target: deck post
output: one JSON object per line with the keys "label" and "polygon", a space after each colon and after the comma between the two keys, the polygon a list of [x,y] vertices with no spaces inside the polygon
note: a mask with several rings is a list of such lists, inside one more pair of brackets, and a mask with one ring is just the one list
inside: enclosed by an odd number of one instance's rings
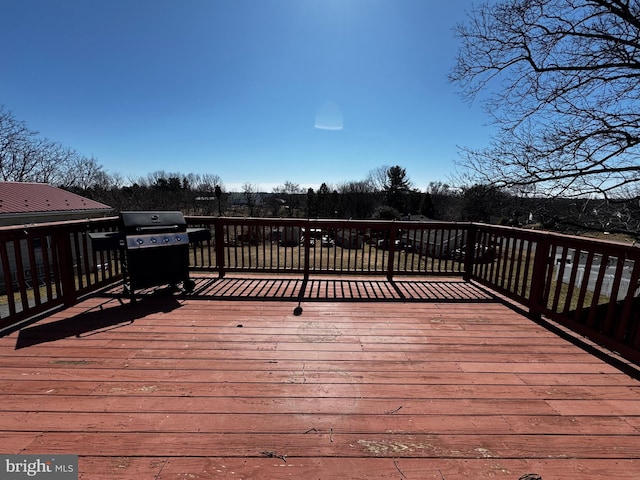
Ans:
{"label": "deck post", "polygon": [[224,243],[224,224],[219,216],[214,223],[214,237],[215,247],[216,263],[218,268],[218,272],[219,278],[223,278],[225,275]]}
{"label": "deck post", "polygon": [[547,272],[550,259],[549,254],[550,242],[543,234],[536,245],[533,266],[531,285],[531,291],[529,301],[529,313],[531,317],[539,319],[546,308],[545,288],[547,280]]}
{"label": "deck post", "polygon": [[60,271],[60,280],[62,288],[62,298],[64,306],[70,306],[76,303],[78,295],[75,283],[74,261],[72,247],[71,233],[66,232],[55,237],[58,244],[58,259]]}
{"label": "deck post", "polygon": [[635,297],[635,292],[640,286],[640,257],[634,260],[634,267],[630,278],[628,290],[625,300],[622,303],[621,317],[615,332],[615,338],[619,341],[623,341],[628,337],[633,348],[637,350],[640,346],[640,314],[634,312],[633,304],[640,304],[640,297]]}
{"label": "deck post", "polygon": [[477,229],[476,225],[470,223],[467,227],[466,240],[465,254],[464,259],[464,268],[463,277],[464,281],[469,282],[471,279],[473,273],[473,269],[475,252],[475,246],[477,242]]}
{"label": "deck post", "polygon": [[307,220],[303,246],[304,250],[304,257],[303,270],[304,279],[308,280],[310,273],[310,256],[311,234],[311,227],[310,222],[311,221]]}
{"label": "deck post", "polygon": [[395,248],[396,239],[397,235],[397,229],[392,221],[390,229],[388,246],[389,250],[387,270],[387,280],[392,282],[394,274]]}

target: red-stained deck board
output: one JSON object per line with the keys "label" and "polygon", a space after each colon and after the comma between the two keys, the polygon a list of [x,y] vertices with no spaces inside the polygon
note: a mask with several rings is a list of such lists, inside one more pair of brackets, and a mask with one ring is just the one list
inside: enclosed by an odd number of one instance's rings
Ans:
{"label": "red-stained deck board", "polygon": [[[0,439],[7,453],[78,453],[81,479],[322,478],[428,479],[489,478],[518,479],[522,474],[536,472],[545,479],[636,479],[640,463],[640,382],[527,319],[474,285],[448,281],[319,280],[234,278],[218,280],[199,279],[194,294],[186,297],[147,297],[134,306],[108,295],[96,297],[0,338]],[[293,311],[301,300],[302,315]]]}
{"label": "red-stained deck board", "polygon": [[628,435],[574,435],[573,443],[567,444],[566,435],[538,434],[497,435],[489,434],[462,435],[446,433],[423,433],[401,434],[393,432],[376,433],[346,432],[336,428],[329,431],[306,433],[261,433],[245,432],[241,433],[161,432],[126,432],[121,431],[83,432],[43,432],[21,453],[30,454],[46,453],[59,454],[68,452],[70,443],[74,445],[77,453],[83,456],[150,456],[197,456],[258,457],[267,450],[291,458],[335,457],[440,458],[510,458],[529,459],[596,458],[606,460],[638,458],[638,439]]}
{"label": "red-stained deck board", "polygon": [[[116,426],[123,433],[157,432],[188,433],[236,433],[259,432],[264,434],[323,433],[346,431],[361,434],[377,434],[382,430],[397,434],[412,435],[423,432],[436,432],[440,435],[467,435],[470,428],[494,435],[552,434],[563,428],[569,428],[583,435],[632,435],[637,433],[633,425],[620,416],[602,417],[531,415],[523,411],[518,414],[497,416],[489,414],[481,415],[469,413],[458,415],[452,412],[448,414],[410,414],[388,413],[378,414],[302,413],[295,415],[284,413],[267,415],[260,411],[248,413],[228,413],[216,412],[184,413],[180,411],[144,412],[123,408],[123,412],[112,412],[98,416],[94,413],[67,411],[18,413],[8,412],[2,422],[6,429],[17,432],[29,432],[42,430],[50,432],[84,432],[93,430],[110,431]],[[192,405],[186,401],[184,406]],[[108,405],[115,410],[114,405]]]}

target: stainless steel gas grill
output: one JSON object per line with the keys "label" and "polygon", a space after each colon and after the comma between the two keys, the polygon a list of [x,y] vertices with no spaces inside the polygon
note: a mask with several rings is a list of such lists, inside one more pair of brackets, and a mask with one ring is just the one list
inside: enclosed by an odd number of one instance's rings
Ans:
{"label": "stainless steel gas grill", "polygon": [[209,229],[188,228],[182,212],[176,211],[123,211],[119,216],[119,232],[95,233],[90,234],[93,248],[97,250],[107,250],[118,249],[122,251],[121,259],[124,278],[124,291],[135,301],[135,290],[156,286],[167,285],[177,289],[180,283],[184,292],[191,292],[196,284],[189,278],[189,243],[210,239]]}

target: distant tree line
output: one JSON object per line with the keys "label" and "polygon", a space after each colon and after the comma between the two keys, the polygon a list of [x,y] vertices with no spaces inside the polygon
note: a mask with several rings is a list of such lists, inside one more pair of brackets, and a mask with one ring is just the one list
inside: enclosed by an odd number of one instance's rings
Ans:
{"label": "distant tree line", "polygon": [[424,218],[446,221],[477,221],[519,226],[534,222],[552,230],[579,233],[588,230],[627,234],[637,239],[640,235],[640,205],[583,198],[554,198],[517,194],[515,190],[482,183],[452,186],[442,182],[430,182],[425,192],[415,188],[405,169],[399,165],[379,167],[369,172],[365,179],[331,184],[324,182],[316,189],[310,188],[305,191],[299,184],[288,181],[268,192],[261,192],[256,185],[245,183],[240,192],[227,192],[221,177],[217,175],[158,171],[125,182],[122,176],[108,174],[94,157],[86,157],[71,149],[41,137],[0,106],[0,180],[8,181],[48,183],[112,206],[115,211],[177,209],[188,215],[203,215],[375,219],[417,219]]}

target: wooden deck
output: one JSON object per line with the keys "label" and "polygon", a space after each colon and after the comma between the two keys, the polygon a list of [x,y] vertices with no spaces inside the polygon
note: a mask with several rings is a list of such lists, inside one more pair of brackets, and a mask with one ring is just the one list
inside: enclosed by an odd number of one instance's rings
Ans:
{"label": "wooden deck", "polygon": [[80,479],[392,479],[408,480],[517,479],[528,473],[538,473],[544,479],[637,479],[640,468],[640,382],[525,317],[476,286],[455,281],[438,282],[359,280],[236,279],[216,280],[200,278],[192,296],[151,296],[131,305],[106,292],[0,338],[0,439],[3,453],[78,454]]}

